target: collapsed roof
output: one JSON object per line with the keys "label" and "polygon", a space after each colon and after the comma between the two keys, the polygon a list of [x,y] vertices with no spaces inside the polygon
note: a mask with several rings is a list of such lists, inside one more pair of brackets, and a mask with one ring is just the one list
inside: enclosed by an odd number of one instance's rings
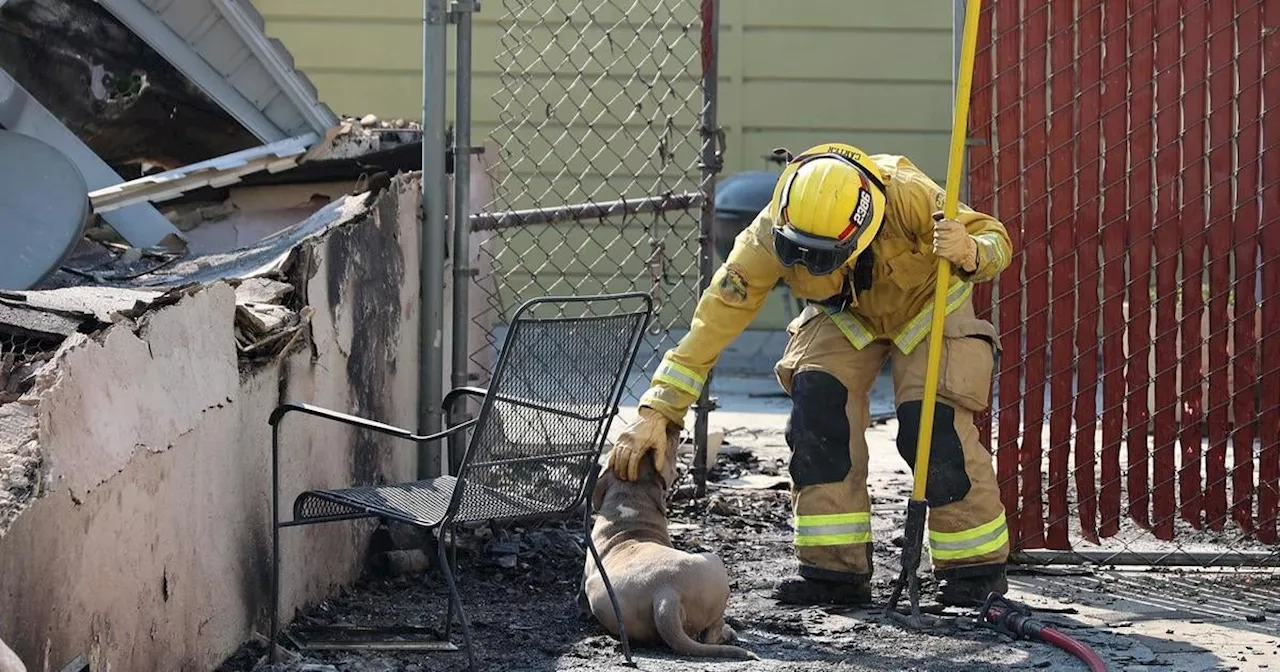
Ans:
{"label": "collapsed roof", "polygon": [[[93,215],[112,229],[105,238],[172,259],[184,257],[192,240],[170,206],[176,200],[222,200],[217,192],[231,184],[347,181],[420,168],[421,125],[402,120],[340,118],[317,98],[317,91],[279,41],[265,36],[263,18],[247,0],[0,0],[0,135],[16,133],[44,142],[51,157],[66,156],[81,172]],[[84,251],[83,244],[57,258],[58,250],[13,250],[10,256],[33,268],[17,275],[46,279],[9,290],[68,286],[101,277],[70,277],[63,261]],[[12,204],[0,225],[66,234],[56,238],[103,240],[102,229],[85,222],[48,221]],[[0,174],[17,181],[10,190],[39,193],[48,199],[71,198],[66,185],[53,184],[12,157],[0,156]]]}
{"label": "collapsed roof", "polygon": [[294,67],[292,57],[279,41],[265,37],[263,18],[249,3],[239,0],[7,0],[0,9],[0,66],[108,164],[135,178],[145,165],[169,169],[310,132],[321,134],[339,122],[337,116],[317,98],[315,86]]}
{"label": "collapsed roof", "polygon": [[[292,58],[279,41],[266,37],[262,16],[244,0],[0,0],[0,128],[26,135],[48,144],[75,162],[91,191],[106,188],[157,170],[167,170],[299,136],[320,136],[339,123],[337,116],[317,98],[315,86],[294,67]],[[146,201],[103,214],[103,219],[135,246],[150,247],[182,240],[182,234]]]}

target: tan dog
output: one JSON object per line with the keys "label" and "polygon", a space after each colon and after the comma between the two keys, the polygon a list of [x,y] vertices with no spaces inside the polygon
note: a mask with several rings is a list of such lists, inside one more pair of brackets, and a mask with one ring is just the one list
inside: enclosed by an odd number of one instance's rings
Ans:
{"label": "tan dog", "polygon": [[[713,553],[687,553],[673,548],[668,532],[665,501],[666,485],[674,481],[674,455],[660,476],[655,470],[652,455],[644,456],[638,478],[632,482],[618,480],[608,468],[603,471],[592,495],[592,505],[597,514],[591,536],[614,588],[630,642],[650,646],[662,641],[679,654],[691,656],[757,659],[755,653],[727,644],[737,637],[722,617],[731,591],[724,563]],[[591,614],[616,638],[620,632],[608,594],[589,552],[585,569],[585,592]]]}

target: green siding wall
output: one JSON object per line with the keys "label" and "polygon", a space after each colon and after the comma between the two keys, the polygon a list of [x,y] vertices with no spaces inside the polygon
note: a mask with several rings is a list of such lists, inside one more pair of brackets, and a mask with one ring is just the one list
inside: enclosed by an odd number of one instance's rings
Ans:
{"label": "green siding wall", "polygon": [[[952,3],[941,0],[788,0],[723,0],[722,5],[719,117],[726,134],[726,174],[767,167],[761,156],[782,145],[794,151],[829,140],[850,142],[870,152],[906,153],[939,181],[944,177],[951,109]],[[267,33],[282,40],[334,111],[359,117],[370,112],[384,118],[419,118],[421,105],[421,0],[375,0],[361,4],[342,0],[253,0],[267,20]],[[544,289],[590,291],[627,284],[626,278],[643,276],[649,246],[638,238],[635,252],[620,247],[604,251],[592,247],[580,228],[562,245],[558,233],[535,228],[521,237],[556,236],[555,242],[530,247],[542,260],[523,259],[520,269],[509,269],[511,287],[533,281]],[[538,167],[538,159],[552,147],[536,136],[526,146],[502,159],[535,193],[547,192],[540,204],[617,197],[620,183],[607,180],[609,173],[638,176],[637,186],[671,180],[671,170],[656,166],[646,151],[619,148],[620,157],[604,161],[556,147],[578,179],[550,179]],[[475,19],[473,126],[476,139],[489,134],[510,102],[494,95],[501,89],[497,59],[505,38],[497,22],[504,3],[489,0]],[[654,70],[648,44],[683,41],[678,23],[694,23],[698,3],[690,1],[667,29],[643,25],[624,40],[614,40],[642,73]],[[522,58],[541,81],[564,83],[580,68],[593,74],[602,68],[579,51],[575,56],[534,60]],[[605,77],[583,101],[588,118],[623,89],[624,75]],[[777,329],[787,321],[780,297],[774,296],[752,327]],[[575,42],[550,26],[529,33],[531,47],[559,40],[566,47]],[[695,128],[697,104],[674,115],[677,128]],[[687,166],[697,159],[693,142],[677,154],[677,163]],[[689,255],[680,255],[672,264],[678,272],[696,273]],[[619,10],[608,4],[596,17],[601,21],[617,20]],[[680,239],[695,240],[692,231],[668,235],[668,249]],[[578,262],[586,248],[601,253],[589,266]],[[672,295],[668,305],[686,304],[693,297]],[[588,29],[583,42],[590,44],[604,37]],[[686,76],[692,83],[699,67],[693,58]],[[577,6],[578,0],[564,0],[566,7]],[[533,277],[524,270],[542,267]]]}

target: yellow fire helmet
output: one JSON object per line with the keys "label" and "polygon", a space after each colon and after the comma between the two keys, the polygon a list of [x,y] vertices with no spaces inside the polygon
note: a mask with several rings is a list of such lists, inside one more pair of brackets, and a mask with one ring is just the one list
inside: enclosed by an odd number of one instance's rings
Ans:
{"label": "yellow fire helmet", "polygon": [[825,275],[835,271],[867,248],[878,232],[883,221],[886,203],[885,189],[878,167],[860,150],[847,144],[829,143],[812,147],[790,160],[779,178],[769,207],[774,223],[773,236],[775,251],[785,267],[801,263],[812,275]]}

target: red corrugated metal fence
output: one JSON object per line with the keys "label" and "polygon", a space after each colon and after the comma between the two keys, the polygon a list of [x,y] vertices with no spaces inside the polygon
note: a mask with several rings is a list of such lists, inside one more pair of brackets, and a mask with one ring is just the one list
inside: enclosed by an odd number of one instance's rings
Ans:
{"label": "red corrugated metal fence", "polygon": [[1082,0],[1050,3],[1027,0],[988,0],[984,6],[971,108],[970,199],[975,208],[996,213],[1008,227],[1015,249],[1015,260],[998,281],[976,293],[980,313],[998,324],[1002,344],[993,407],[981,429],[990,439],[1017,549],[1198,550],[1276,549],[1280,485],[1280,113],[1280,4],[1280,0]]}

